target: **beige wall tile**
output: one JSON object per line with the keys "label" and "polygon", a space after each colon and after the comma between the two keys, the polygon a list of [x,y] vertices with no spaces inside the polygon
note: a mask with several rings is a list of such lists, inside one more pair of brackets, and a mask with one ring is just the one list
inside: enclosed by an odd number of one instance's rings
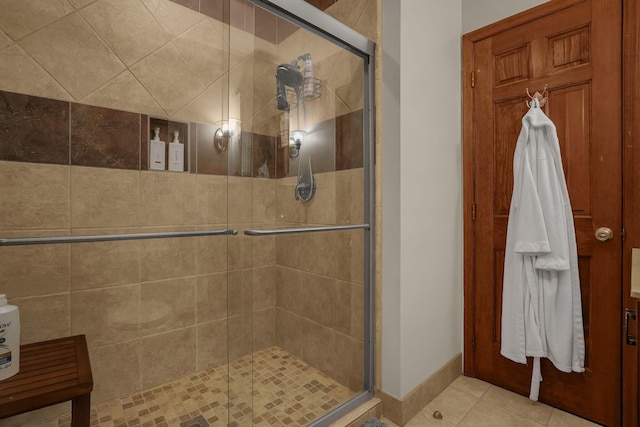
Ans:
{"label": "beige wall tile", "polygon": [[349,170],[336,172],[336,224],[356,224],[364,222],[364,190],[363,168]]}
{"label": "beige wall tile", "polygon": [[227,339],[227,330],[228,324],[226,319],[222,319],[197,325],[196,329],[197,333],[197,370],[202,370],[218,366],[227,362],[227,354],[228,348]]}
{"label": "beige wall tile", "polygon": [[209,275],[197,277],[196,308],[196,323],[203,323],[223,319],[227,317],[227,306],[228,302],[227,291],[227,273],[218,273]]}
{"label": "beige wall tile", "polygon": [[276,251],[275,249],[276,257],[276,264],[292,268],[299,268],[301,264],[303,240],[303,235],[297,234],[299,235],[280,235],[276,236]]}
{"label": "beige wall tile", "polygon": [[0,50],[0,75],[2,75],[2,79],[0,79],[0,89],[13,92],[38,96],[68,101],[75,99],[57,82],[26,52],[17,44],[15,44]]}
{"label": "beige wall tile", "polygon": [[336,266],[336,252],[335,247],[338,234],[343,232],[323,232],[319,233],[311,233],[300,235],[301,239],[300,254],[300,267],[302,270],[322,275],[334,277]]}
{"label": "beige wall tile", "polygon": [[228,317],[237,316],[243,314],[250,314],[252,311],[252,287],[253,275],[251,270],[241,270],[239,271],[230,271],[228,274],[228,288],[227,292],[228,300]]}
{"label": "beige wall tile", "polygon": [[276,270],[275,266],[271,266],[253,269],[253,312],[264,309],[276,306]]}
{"label": "beige wall tile", "polygon": [[[102,86],[81,99],[81,103],[85,104],[111,108],[138,113],[144,113],[162,117],[167,116],[167,112],[158,104],[152,96],[127,69]],[[147,143],[146,140],[141,143]]]}
{"label": "beige wall tile", "polygon": [[253,314],[253,352],[257,351],[276,345],[276,309],[272,307],[263,310],[255,311]]}
{"label": "beige wall tile", "polygon": [[141,370],[142,388],[149,388],[167,381],[187,375],[195,371],[196,365],[196,339],[195,326],[184,329],[147,337],[141,339],[141,360],[143,361]]}
{"label": "beige wall tile", "polygon": [[335,279],[330,278],[307,273],[301,273],[301,290],[302,314],[307,318],[330,328],[334,327],[336,315],[336,293],[335,289],[336,285]]}
{"label": "beige wall tile", "polygon": [[113,242],[78,243],[70,245],[71,255],[71,289],[75,290],[88,289],[113,285],[136,283],[140,281],[139,273],[140,267],[140,241],[115,241]]}
{"label": "beige wall tile", "polygon": [[207,87],[224,74],[227,68],[228,57],[225,53],[227,49],[223,32],[224,26],[221,22],[208,17],[174,39],[173,43],[183,56],[203,84]]}
{"label": "beige wall tile", "polygon": [[82,98],[124,70],[125,66],[118,58],[95,34],[89,25],[76,12],[47,27],[29,36],[19,43],[31,55],[72,95],[77,99]]}
{"label": "beige wall tile", "polygon": [[97,0],[69,0],[70,3],[77,9],[79,9],[83,7],[96,1]]}
{"label": "beige wall tile", "polygon": [[254,237],[244,235],[242,226],[235,224],[230,224],[228,228],[238,229],[238,235],[228,239],[228,251],[227,266],[230,271],[251,268],[253,264],[253,246],[257,239]]}
{"label": "beige wall tile", "polygon": [[[54,245],[10,246],[0,248],[0,289],[10,298],[14,298],[45,295],[50,294],[68,292],[70,279],[69,244],[56,244]],[[3,236],[10,237],[14,236],[7,236],[3,232]]]}
{"label": "beige wall tile", "polygon": [[185,277],[156,282],[148,282],[140,284],[140,329],[141,337],[195,325],[195,307],[196,285],[197,279],[193,277]]}
{"label": "beige wall tile", "polygon": [[89,353],[94,384],[94,388],[91,397],[92,404],[96,405],[112,399],[133,393],[141,389],[140,378],[140,340],[135,340],[127,342],[91,349]]}
{"label": "beige wall tile", "polygon": [[141,173],[141,189],[142,223],[149,226],[160,225],[189,225],[195,223],[195,174],[147,171]]}
{"label": "beige wall tile", "polygon": [[184,32],[206,18],[206,17],[188,8],[179,5],[173,2],[166,0],[142,0],[145,5],[151,12],[155,18],[160,24],[167,34],[172,38]]}
{"label": "beige wall tile", "polygon": [[175,113],[203,91],[205,87],[198,79],[173,44],[170,42],[130,67],[131,71],[142,84],[155,98],[165,111],[171,114]]}
{"label": "beige wall tile", "polygon": [[276,180],[272,179],[261,179],[255,178],[253,181],[253,210],[252,221],[255,223],[260,223],[273,224],[275,221],[275,198]]}
{"label": "beige wall tile", "polygon": [[364,368],[363,364],[364,356],[364,342],[346,336],[339,333],[335,333],[335,375],[334,377],[337,381],[355,391],[359,391],[364,390]]}
{"label": "beige wall tile", "polygon": [[378,13],[377,0],[367,0],[363,11],[353,28],[357,31],[373,41],[378,41],[378,30],[377,25]]}
{"label": "beige wall tile", "polygon": [[31,33],[36,31],[74,11],[74,10],[67,0],[52,0],[44,2],[36,0],[24,0],[20,1],[2,0],[0,3],[0,8],[3,12],[0,15],[0,27],[10,36],[15,40],[17,40]]}
{"label": "beige wall tile", "polygon": [[292,178],[285,178],[276,180],[276,221],[282,223],[299,223],[304,222],[306,218],[303,204],[295,200],[294,192],[296,183],[296,177]]}
{"label": "beige wall tile", "polygon": [[185,237],[187,238],[176,238],[145,240],[141,241],[140,272],[141,281],[145,282],[194,275],[196,270],[196,238]]}
{"label": "beige wall tile", "polygon": [[64,294],[50,295],[39,297],[9,299],[9,304],[18,306],[20,312],[21,326],[20,330],[21,334],[21,343],[25,344],[69,336],[71,332],[70,325],[70,317],[69,294]]}
{"label": "beige wall tile", "polygon": [[73,228],[104,227],[135,226],[140,225],[140,173],[136,171],[103,168],[81,167],[73,166],[71,170],[71,223]]}
{"label": "beige wall tile", "polygon": [[185,106],[178,111],[172,113],[173,117],[182,120],[214,125],[219,121],[223,119],[222,102],[224,94],[228,88],[227,80],[226,74],[201,93],[194,98]]}
{"label": "beige wall tile", "polygon": [[279,308],[276,308],[276,345],[297,357],[302,357],[302,318],[299,316]]}
{"label": "beige wall tile", "polygon": [[303,309],[302,306],[302,288],[301,277],[302,275],[300,271],[279,266],[276,266],[276,304],[278,307],[296,314],[301,314]]}
{"label": "beige wall tile", "polygon": [[309,202],[301,203],[306,212],[306,223],[311,224],[336,224],[336,202],[335,179],[335,173],[327,173],[325,174],[319,174],[315,175],[317,189],[314,198]]}
{"label": "beige wall tile", "polygon": [[302,323],[302,359],[309,364],[334,379],[335,371],[335,346],[336,344],[334,331],[319,324],[303,318]]}
{"label": "beige wall tile", "polygon": [[82,16],[86,19],[96,32],[126,65],[130,65],[142,58],[169,41],[166,35],[160,26],[141,2],[126,0],[101,0],[81,10]]}
{"label": "beige wall tile", "polygon": [[366,4],[366,0],[352,0],[350,1],[340,1],[333,4],[324,11],[326,13],[343,23],[353,28],[361,15],[362,14]]}
{"label": "beige wall tile", "polygon": [[235,239],[240,236],[208,236],[194,238],[196,249],[196,274],[207,274],[225,271],[227,270],[227,259],[228,243],[230,239]]}
{"label": "beige wall tile", "polygon": [[364,285],[340,281],[336,281],[336,305],[335,328],[338,331],[355,339],[362,340],[364,336]]}
{"label": "beige wall tile", "polygon": [[31,228],[36,229],[69,228],[70,195],[69,167],[65,166],[16,162],[0,162],[0,180],[2,184],[0,188],[0,229],[6,229],[10,230]]}
{"label": "beige wall tile", "polygon": [[13,40],[6,35],[1,29],[0,31],[0,51],[13,43]]}
{"label": "beige wall tile", "polygon": [[196,212],[198,224],[227,224],[227,178],[224,176],[198,174],[196,177]]}
{"label": "beige wall tile", "polygon": [[140,289],[139,285],[127,285],[118,287],[71,292],[71,328],[73,334],[85,334],[89,348],[129,341],[139,337],[139,299]]}
{"label": "beige wall tile", "polygon": [[364,230],[351,230],[337,233],[334,234],[335,268],[335,277],[342,280],[360,283],[364,283]]}
{"label": "beige wall tile", "polygon": [[275,265],[276,255],[276,236],[261,236],[258,238],[252,238],[252,263],[253,267],[270,266]]}
{"label": "beige wall tile", "polygon": [[253,178],[237,177],[230,176],[228,179],[228,208],[229,222],[234,223],[250,223],[252,219],[253,191]]}
{"label": "beige wall tile", "polygon": [[253,342],[253,317],[251,313],[247,314],[228,318],[228,341],[229,349],[228,353],[230,362],[251,353]]}

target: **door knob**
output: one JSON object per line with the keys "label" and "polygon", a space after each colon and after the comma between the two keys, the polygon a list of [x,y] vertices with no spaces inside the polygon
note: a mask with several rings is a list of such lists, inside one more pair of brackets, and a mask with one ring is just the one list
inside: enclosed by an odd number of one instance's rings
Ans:
{"label": "door knob", "polygon": [[601,242],[605,242],[613,239],[614,235],[613,232],[610,228],[606,227],[599,227],[595,232],[595,236],[597,240]]}

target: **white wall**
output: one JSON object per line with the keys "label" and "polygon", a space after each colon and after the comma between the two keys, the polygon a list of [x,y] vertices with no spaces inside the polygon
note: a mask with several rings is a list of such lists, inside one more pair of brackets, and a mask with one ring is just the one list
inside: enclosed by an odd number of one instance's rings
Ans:
{"label": "white wall", "polygon": [[383,0],[383,70],[382,74],[383,154],[383,268],[382,389],[400,399],[462,350],[462,287],[461,144],[460,70],[461,0]]}
{"label": "white wall", "polygon": [[463,34],[482,27],[499,20],[546,2],[548,0],[462,0],[462,32]]}
{"label": "white wall", "polygon": [[462,350],[462,309],[463,305],[461,140],[460,35],[540,4],[547,0],[382,0],[382,118],[383,122],[382,185],[382,259],[382,390],[401,399]]}

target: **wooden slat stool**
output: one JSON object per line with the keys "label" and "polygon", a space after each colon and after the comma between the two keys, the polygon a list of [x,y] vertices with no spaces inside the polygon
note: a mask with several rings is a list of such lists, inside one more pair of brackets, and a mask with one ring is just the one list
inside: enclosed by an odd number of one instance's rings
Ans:
{"label": "wooden slat stool", "polygon": [[90,396],[93,386],[93,382],[85,336],[81,335],[21,346],[20,357],[20,370],[18,374],[10,378],[0,382],[0,419],[71,400],[72,404],[72,427],[88,427],[90,423]]}

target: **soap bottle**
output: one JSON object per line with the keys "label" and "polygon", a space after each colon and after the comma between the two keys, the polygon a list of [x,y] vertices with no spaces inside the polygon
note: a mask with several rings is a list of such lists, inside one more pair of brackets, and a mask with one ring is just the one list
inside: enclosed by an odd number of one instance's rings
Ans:
{"label": "soap bottle", "polygon": [[19,369],[20,349],[20,333],[19,312],[18,307],[12,305],[8,305],[5,294],[0,294],[0,381],[4,380],[18,373]]}
{"label": "soap bottle", "polygon": [[155,127],[154,132],[154,138],[150,142],[150,150],[149,169],[154,170],[165,170],[165,142],[160,140],[160,136],[159,135],[160,131],[160,127]]}
{"label": "soap bottle", "polygon": [[175,129],[174,134],[174,140],[169,145],[169,165],[168,169],[171,171],[184,171],[184,145],[180,143],[179,138],[179,131]]}

